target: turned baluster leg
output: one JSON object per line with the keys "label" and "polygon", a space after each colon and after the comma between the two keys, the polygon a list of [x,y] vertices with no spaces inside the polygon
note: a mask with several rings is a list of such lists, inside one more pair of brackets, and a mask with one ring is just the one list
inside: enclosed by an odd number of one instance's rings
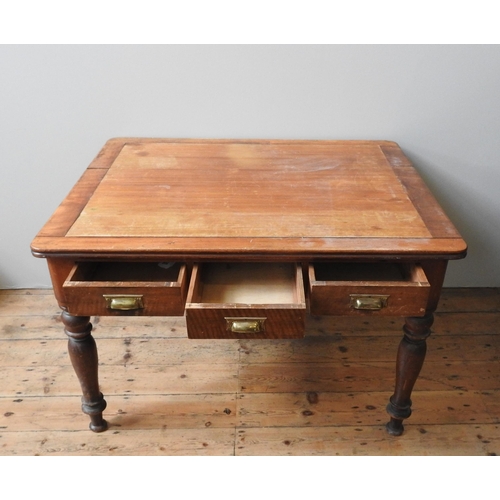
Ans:
{"label": "turned baluster leg", "polygon": [[389,434],[397,436],[401,435],[404,429],[403,420],[407,418],[411,415],[411,393],[421,369],[426,355],[426,340],[430,333],[430,328],[434,319],[433,314],[430,313],[423,317],[412,317],[406,318],[404,328],[403,326],[404,336],[400,343],[397,356],[395,392],[391,397],[387,406],[387,411],[391,417],[390,421],[386,424],[386,428]]}
{"label": "turned baluster leg", "polygon": [[107,422],[102,418],[102,413],[106,407],[106,403],[99,389],[98,380],[98,359],[95,341],[91,334],[92,326],[87,316],[73,316],[64,311],[61,316],[65,329],[65,333],[69,336],[68,345],[69,355],[76,374],[79,380],[82,390],[82,411],[89,416],[91,421],[89,426],[92,431],[97,432],[101,432],[107,430]]}

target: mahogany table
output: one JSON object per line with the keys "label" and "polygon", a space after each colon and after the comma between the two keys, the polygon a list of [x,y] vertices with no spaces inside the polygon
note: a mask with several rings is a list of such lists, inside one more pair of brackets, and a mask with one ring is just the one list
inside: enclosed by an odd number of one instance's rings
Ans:
{"label": "mahogany table", "polygon": [[90,429],[98,433],[108,428],[102,414],[107,404],[99,390],[97,348],[91,333],[90,315],[186,315],[188,337],[211,339],[235,338],[258,339],[299,338],[304,335],[306,315],[397,316],[405,318],[404,333],[397,353],[395,391],[386,408],[391,418],[386,427],[390,434],[401,435],[404,421],[411,413],[411,393],[421,368],[448,261],[465,257],[467,246],[396,143],[382,141],[183,140],[120,138],[109,140],[31,244],[33,255],[47,259],[56,299],[61,308],[70,357],[82,389],[82,411],[90,416]]}

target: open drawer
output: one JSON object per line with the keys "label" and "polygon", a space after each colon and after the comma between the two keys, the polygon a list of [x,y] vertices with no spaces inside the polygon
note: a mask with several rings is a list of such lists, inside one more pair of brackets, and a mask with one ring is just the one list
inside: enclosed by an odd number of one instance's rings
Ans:
{"label": "open drawer", "polygon": [[322,263],[309,264],[310,307],[311,315],[349,315],[372,314],[390,316],[424,316],[430,292],[430,286],[424,271],[420,266],[412,263],[369,262],[365,263],[345,262]]}
{"label": "open drawer", "polygon": [[75,264],[63,286],[68,312],[74,315],[150,315],[183,316],[184,308],[187,291],[187,276],[186,265],[179,263],[135,262],[83,262]]}
{"label": "open drawer", "polygon": [[212,338],[225,339],[246,338],[259,339],[300,338],[304,336],[306,306],[302,271],[300,267],[293,263],[205,263],[194,265],[186,305],[186,315],[188,338]]}

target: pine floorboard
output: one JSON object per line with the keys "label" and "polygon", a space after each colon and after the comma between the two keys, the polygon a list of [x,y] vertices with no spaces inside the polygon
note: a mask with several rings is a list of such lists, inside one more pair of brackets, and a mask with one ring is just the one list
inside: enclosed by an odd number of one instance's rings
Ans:
{"label": "pine floorboard", "polygon": [[99,354],[101,387],[108,404],[105,414],[110,430],[99,435],[88,431],[88,417],[80,412],[80,388],[69,361],[58,308],[50,289],[0,290],[0,456],[60,455],[153,456],[238,456],[389,455],[480,456],[500,454],[500,288],[457,288],[444,290],[428,344],[427,358],[413,393],[413,415],[406,421],[404,434],[396,438],[385,433],[386,403],[393,390],[396,349],[401,337],[401,321],[396,318],[362,318],[308,317],[306,339],[265,341],[239,340],[204,341],[187,339],[184,318],[97,317],[92,319]]}

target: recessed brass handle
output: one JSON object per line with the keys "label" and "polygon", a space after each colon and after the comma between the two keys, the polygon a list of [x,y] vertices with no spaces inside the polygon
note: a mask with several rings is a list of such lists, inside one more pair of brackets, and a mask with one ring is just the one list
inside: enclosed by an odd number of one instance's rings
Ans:
{"label": "recessed brass handle", "polygon": [[267,318],[235,318],[225,317],[227,330],[233,333],[244,334],[252,334],[264,332],[264,323]]}
{"label": "recessed brass handle", "polygon": [[143,299],[143,295],[102,295],[105,299],[107,308],[114,310],[119,310],[124,311],[135,310],[144,308]]}
{"label": "recessed brass handle", "polygon": [[351,307],[357,310],[379,310],[385,307],[387,307],[389,295],[375,295],[355,294],[351,294],[350,297],[350,303]]}

